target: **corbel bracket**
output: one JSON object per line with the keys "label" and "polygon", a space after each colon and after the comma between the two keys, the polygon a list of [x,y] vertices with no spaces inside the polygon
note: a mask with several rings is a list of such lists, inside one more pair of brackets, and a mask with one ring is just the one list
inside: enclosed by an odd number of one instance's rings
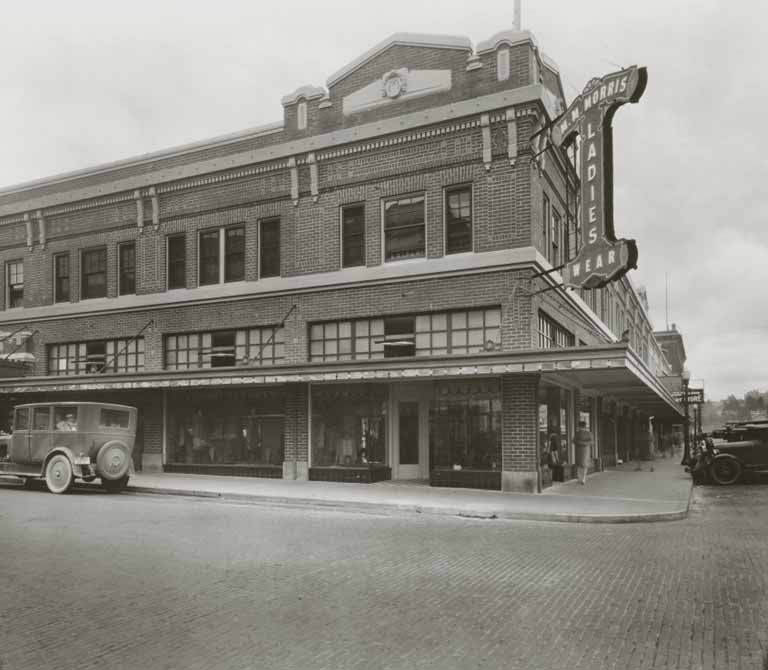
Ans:
{"label": "corbel bracket", "polygon": [[314,203],[318,202],[319,197],[318,174],[318,166],[314,152],[308,154],[307,160],[310,170],[310,189],[313,200]]}
{"label": "corbel bracket", "polygon": [[480,122],[482,133],[483,155],[483,162],[486,170],[490,170],[492,162],[491,135],[490,122],[489,114],[482,114],[480,118]]}
{"label": "corbel bracket", "polygon": [[28,250],[32,252],[33,246],[33,224],[29,213],[24,213],[23,219],[25,224],[26,232],[26,242]]}
{"label": "corbel bracket", "polygon": [[160,225],[159,210],[159,197],[157,193],[156,188],[153,186],[149,188],[148,193],[151,198],[152,204],[152,223],[154,227],[155,231],[157,231]]}
{"label": "corbel bracket", "polygon": [[291,185],[291,199],[294,206],[297,206],[299,202],[299,193],[298,170],[295,157],[290,157],[288,160],[288,166],[290,171]]}
{"label": "corbel bracket", "polygon": [[39,243],[42,250],[45,250],[47,241],[46,221],[42,210],[37,210],[36,215],[38,222],[38,227]]}
{"label": "corbel bracket", "polygon": [[140,190],[134,190],[134,199],[136,203],[136,215],[137,227],[140,234],[144,232],[144,205]]}
{"label": "corbel bracket", "polygon": [[514,108],[506,110],[507,131],[508,143],[508,156],[511,166],[515,166],[518,154],[517,137],[517,126]]}

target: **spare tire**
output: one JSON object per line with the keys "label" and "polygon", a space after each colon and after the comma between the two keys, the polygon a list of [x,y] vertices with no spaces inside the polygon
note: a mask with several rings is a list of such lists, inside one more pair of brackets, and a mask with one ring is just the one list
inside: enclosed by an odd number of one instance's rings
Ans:
{"label": "spare tire", "polygon": [[130,465],[130,451],[125,444],[117,440],[113,440],[103,445],[99,450],[96,459],[96,466],[97,474],[104,480],[118,480],[124,477],[128,473]]}

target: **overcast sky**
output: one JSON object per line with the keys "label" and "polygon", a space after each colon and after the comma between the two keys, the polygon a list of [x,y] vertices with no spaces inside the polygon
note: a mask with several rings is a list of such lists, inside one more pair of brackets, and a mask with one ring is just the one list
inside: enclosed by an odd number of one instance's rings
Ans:
{"label": "overcast sky", "polygon": [[[768,4],[744,0],[626,1],[522,0],[523,27],[533,32],[542,50],[559,64],[569,102],[591,78],[631,64],[647,65],[650,82],[640,103],[623,107],[614,118],[615,220],[617,236],[637,239],[640,268],[631,275],[636,286],[647,286],[655,329],[666,328],[665,275],[669,275],[669,319],[684,334],[692,378],[704,381],[710,399],[768,387],[768,313],[765,296],[768,274],[768,199],[765,127]],[[475,44],[512,25],[513,0],[417,2],[262,2],[220,0],[208,3],[133,0],[129,3],[66,1],[6,4],[0,29],[0,74],[2,85],[0,183],[1,187],[281,120],[280,97],[303,84],[324,85],[329,75],[395,31],[466,35]]]}

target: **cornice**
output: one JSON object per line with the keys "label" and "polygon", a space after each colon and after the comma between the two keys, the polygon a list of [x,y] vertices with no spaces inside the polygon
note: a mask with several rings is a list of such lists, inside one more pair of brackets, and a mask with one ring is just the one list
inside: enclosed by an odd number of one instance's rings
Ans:
{"label": "cornice", "polygon": [[[385,136],[452,121],[451,128],[460,129],[462,124],[469,123],[481,113],[533,103],[539,104],[551,115],[549,96],[541,83],[498,92],[429,109],[283,143],[237,153],[224,157],[204,160],[177,167],[155,170],[105,183],[53,194],[34,197],[21,201],[0,205],[0,217],[7,223],[22,221],[24,212],[42,210],[47,214],[59,208],[59,213],[96,206],[83,201],[107,203],[130,200],[137,189],[143,193],[152,186],[160,193],[185,188],[176,184],[188,180],[189,186],[224,181],[284,167],[290,159],[313,151],[319,159],[330,157],[332,148],[366,142],[368,147],[374,148],[383,142],[398,143],[393,139]],[[80,173],[80,177],[106,171],[102,167]],[[535,106],[519,111],[520,115],[536,113]],[[42,181],[36,184],[40,187],[57,182],[55,177],[53,181]],[[501,120],[502,112],[492,118]],[[429,128],[417,140],[429,133]],[[262,165],[271,162],[273,167]]]}

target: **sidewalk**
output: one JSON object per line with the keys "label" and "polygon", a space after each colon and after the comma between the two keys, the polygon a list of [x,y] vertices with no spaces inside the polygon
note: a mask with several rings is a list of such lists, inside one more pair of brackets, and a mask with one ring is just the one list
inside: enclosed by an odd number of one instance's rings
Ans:
{"label": "sidewalk", "polygon": [[331,508],[372,513],[419,513],[477,518],[606,523],[616,523],[677,520],[687,515],[692,484],[691,478],[674,458],[641,463],[643,471],[636,471],[637,463],[631,463],[589,476],[585,487],[574,481],[555,485],[539,495],[436,487],[408,482],[382,482],[375,484],[352,484],[195,475],[137,473],[132,478],[125,492],[203,497],[243,503],[327,509]]}

